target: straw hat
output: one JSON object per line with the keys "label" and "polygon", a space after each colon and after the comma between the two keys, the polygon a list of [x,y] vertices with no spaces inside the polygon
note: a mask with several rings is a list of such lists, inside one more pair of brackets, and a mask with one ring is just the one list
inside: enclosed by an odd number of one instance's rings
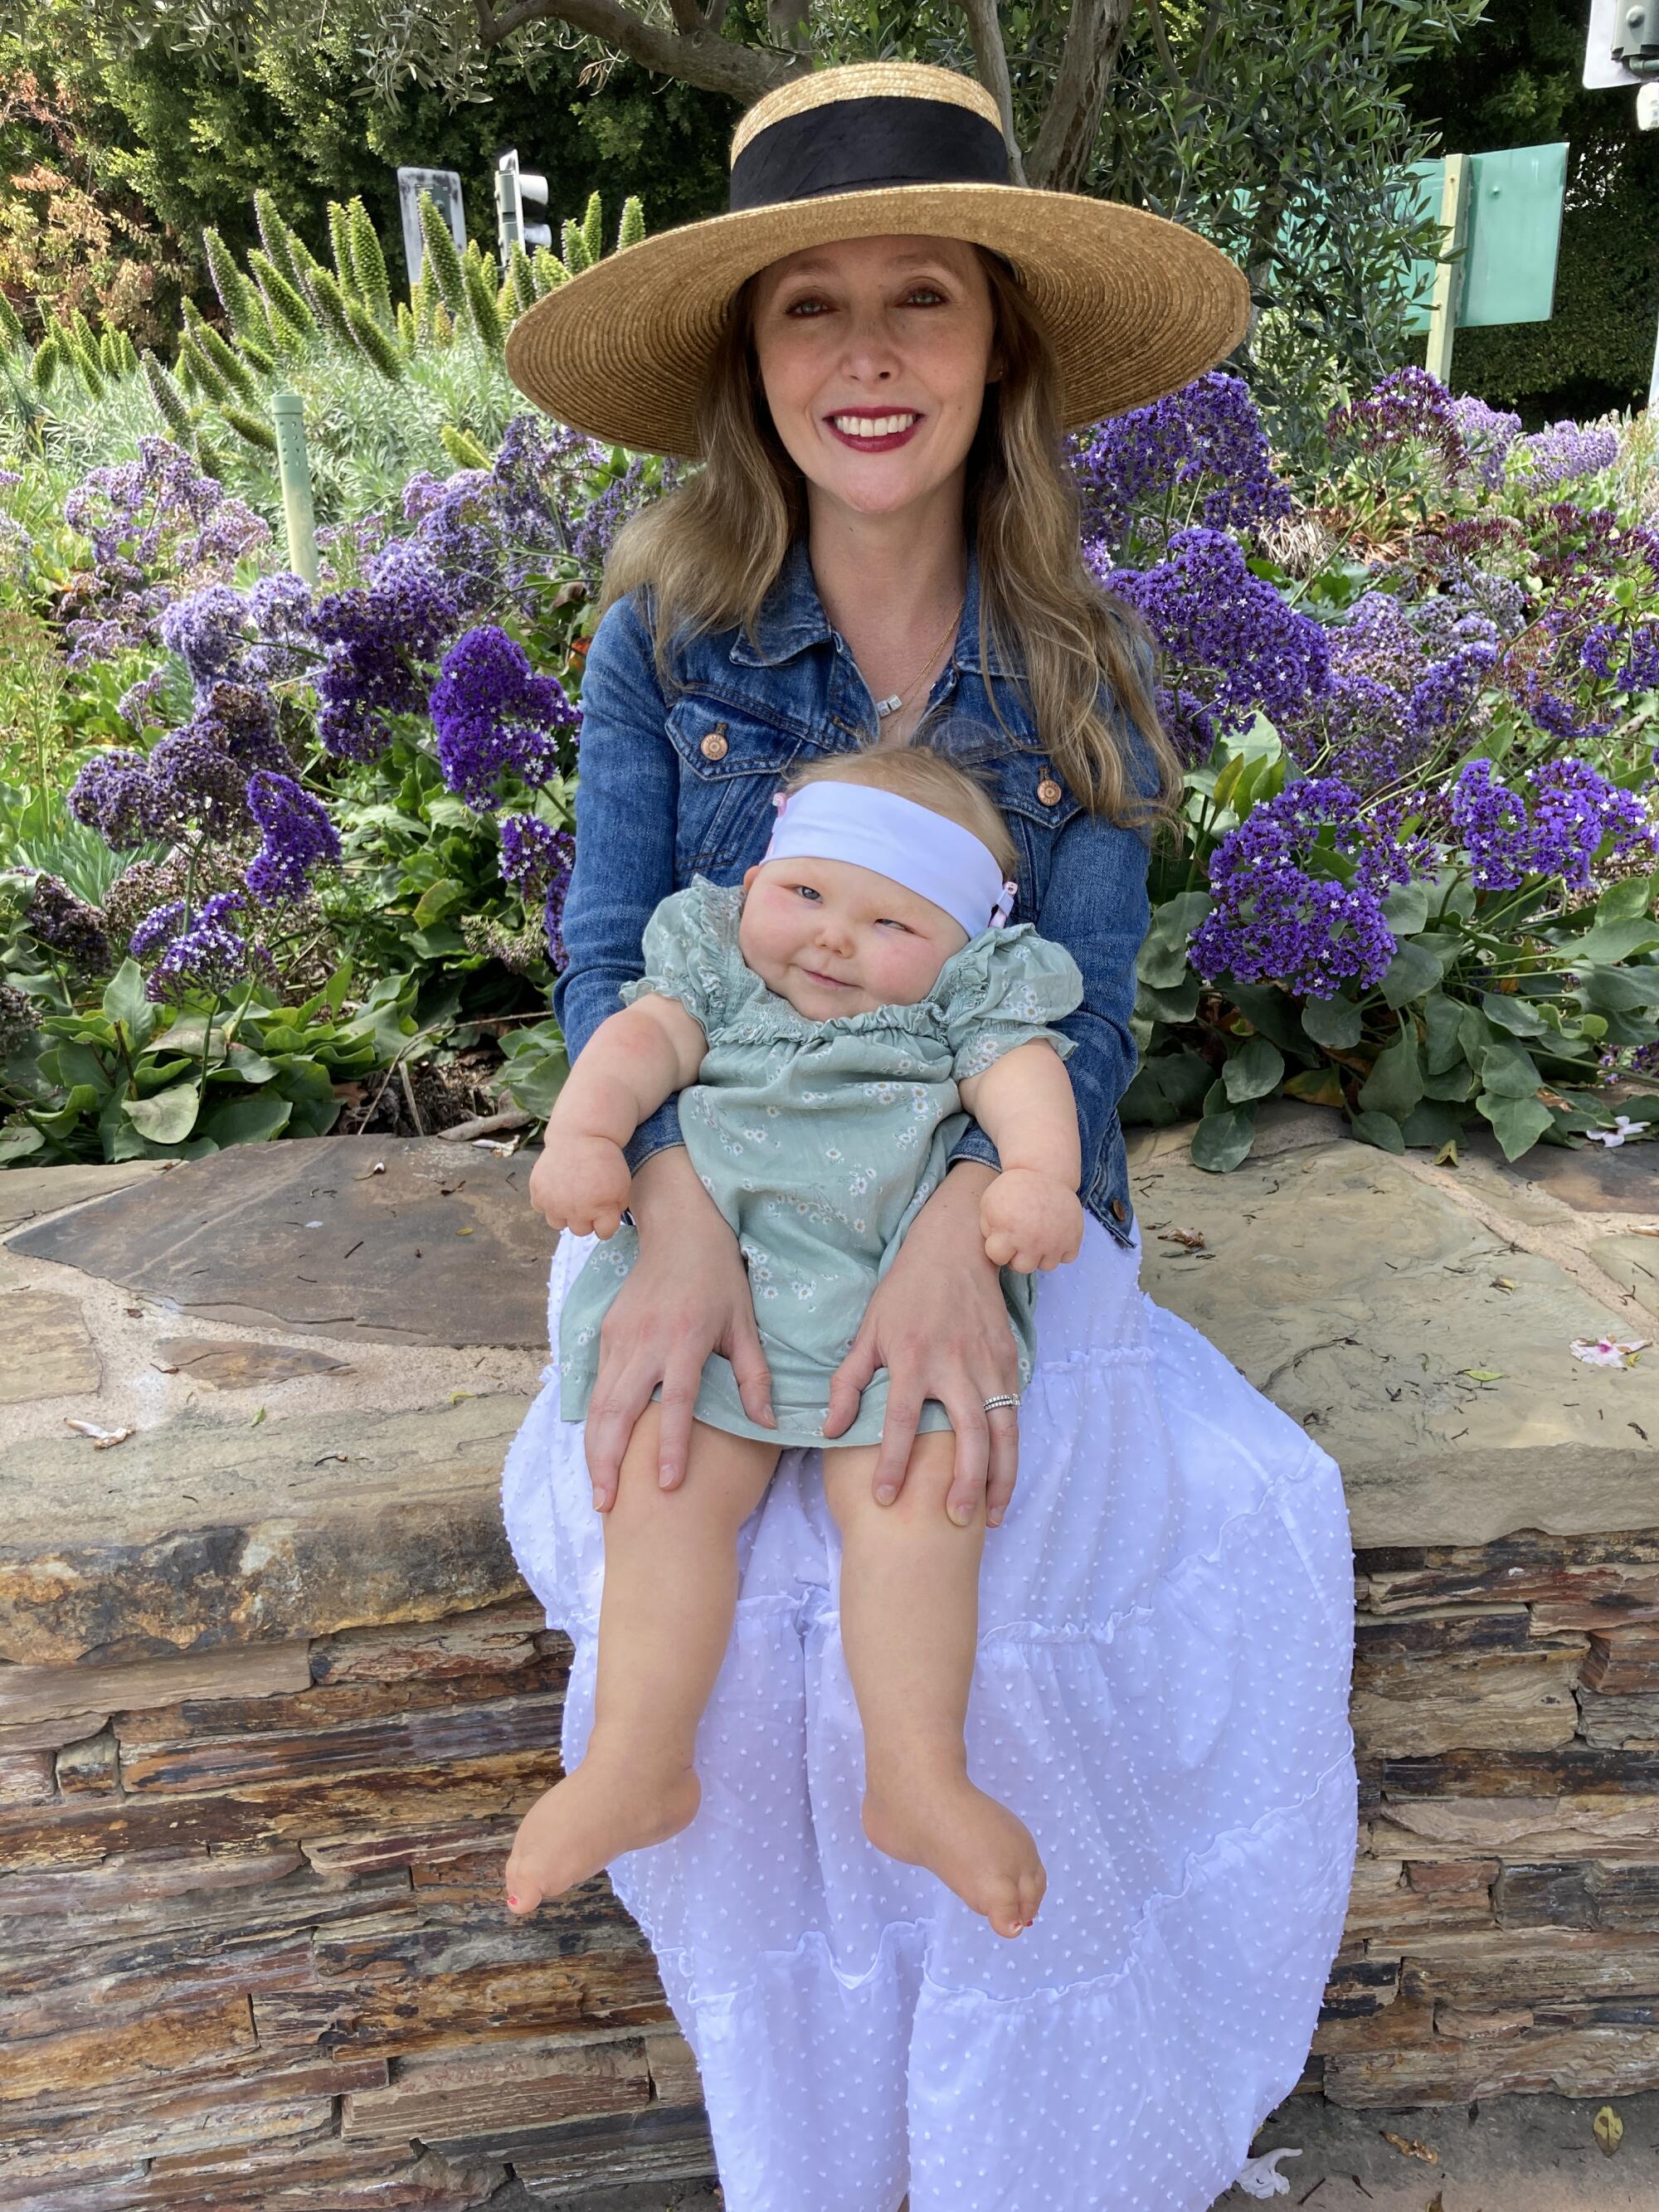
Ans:
{"label": "straw hat", "polygon": [[1184,227],[1120,204],[1012,185],[997,106],[980,84],[952,70],[903,63],[872,63],[823,70],[788,82],[745,111],[732,143],[729,213],[658,234],[595,264],[532,307],[511,329],[506,362],[515,385],[554,416],[592,435],[639,450],[696,458],[697,401],[729,301],[745,279],[772,262],[811,246],[882,234],[939,235],[979,244],[1012,264],[1046,325],[1060,362],[1065,423],[1073,428],[1169,394],[1221,360],[1244,335],[1249,304],[1245,276],[1222,252]]}

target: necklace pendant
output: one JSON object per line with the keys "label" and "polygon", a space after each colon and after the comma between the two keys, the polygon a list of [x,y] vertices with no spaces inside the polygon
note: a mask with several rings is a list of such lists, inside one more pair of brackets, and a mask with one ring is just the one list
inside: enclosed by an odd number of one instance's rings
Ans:
{"label": "necklace pendant", "polygon": [[875,702],[877,715],[884,719],[899,708],[902,702],[900,695],[891,695]]}

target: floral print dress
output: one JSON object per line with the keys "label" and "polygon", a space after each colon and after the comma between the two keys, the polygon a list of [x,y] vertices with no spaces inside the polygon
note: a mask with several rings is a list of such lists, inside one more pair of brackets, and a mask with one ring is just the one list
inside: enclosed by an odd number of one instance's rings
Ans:
{"label": "floral print dress", "polygon": [[[742,886],[720,887],[700,877],[659,904],[644,933],[644,975],[621,990],[627,1002],[650,993],[678,1000],[703,1028],[708,1045],[699,1082],[679,1096],[680,1126],[693,1166],[740,1241],[773,1386],[776,1429],[762,1428],[745,1414],[730,1363],[715,1354],[706,1363],[696,1413],[709,1426],[787,1447],[820,1444],[831,1376],[852,1344],[872,1296],[915,1217],[944,1176],[950,1152],[968,1123],[957,1087],[1024,1042],[1045,1038],[1064,1058],[1073,1042],[1050,1026],[1080,1004],[1083,981],[1071,955],[1025,925],[984,931],[945,962],[933,988],[922,1000],[817,1021],[797,1012],[747,966],[738,946]],[[599,1324],[637,1255],[637,1235],[627,1223],[591,1254],[562,1305],[557,1362],[565,1420],[584,1419],[598,1368]],[[1035,1358],[1033,1278],[1004,1269],[1002,1279],[1024,1388]],[[859,1414],[837,1446],[878,1443],[886,1408],[885,1370],[865,1390]],[[949,1427],[944,1407],[927,1401],[921,1427]]]}

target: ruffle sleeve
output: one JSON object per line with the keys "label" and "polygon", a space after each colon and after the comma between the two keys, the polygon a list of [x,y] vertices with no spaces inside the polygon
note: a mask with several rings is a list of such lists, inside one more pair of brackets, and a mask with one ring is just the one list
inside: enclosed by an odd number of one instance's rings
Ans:
{"label": "ruffle sleeve", "polygon": [[697,876],[687,888],[660,901],[647,924],[642,942],[644,969],[641,977],[620,986],[619,996],[626,1005],[646,994],[659,994],[678,1000],[709,1035],[723,1024],[749,977],[738,947],[738,925],[742,902],[741,886],[721,887]]}
{"label": "ruffle sleeve", "polygon": [[958,1082],[981,1075],[1005,1054],[1037,1038],[1049,1042],[1064,1059],[1073,1050],[1073,1041],[1051,1026],[1081,1005],[1085,990],[1081,973],[1070,954],[1060,945],[1039,935],[1032,924],[984,932],[951,961],[951,990],[945,1009],[946,1038],[953,1055],[952,1074]]}

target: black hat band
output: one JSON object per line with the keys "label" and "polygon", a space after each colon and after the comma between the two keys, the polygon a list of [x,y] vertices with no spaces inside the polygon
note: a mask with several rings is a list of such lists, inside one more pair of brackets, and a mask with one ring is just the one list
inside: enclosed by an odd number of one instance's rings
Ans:
{"label": "black hat band", "polygon": [[1008,153],[1000,129],[975,110],[951,101],[883,95],[828,101],[786,117],[758,131],[732,164],[728,210],[732,213],[834,193],[927,184],[1009,183]]}

